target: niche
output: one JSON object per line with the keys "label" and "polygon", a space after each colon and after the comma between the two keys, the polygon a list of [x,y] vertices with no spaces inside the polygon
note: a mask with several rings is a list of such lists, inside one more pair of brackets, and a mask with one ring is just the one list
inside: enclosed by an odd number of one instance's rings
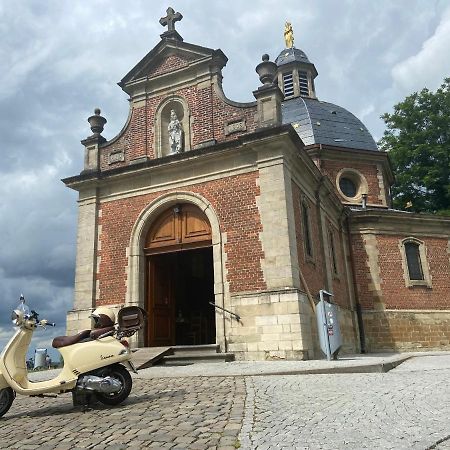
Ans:
{"label": "niche", "polygon": [[177,153],[182,153],[190,150],[190,120],[189,113],[186,102],[181,98],[170,98],[163,102],[159,107],[156,118],[156,127],[157,132],[156,139],[157,157],[162,157]]}

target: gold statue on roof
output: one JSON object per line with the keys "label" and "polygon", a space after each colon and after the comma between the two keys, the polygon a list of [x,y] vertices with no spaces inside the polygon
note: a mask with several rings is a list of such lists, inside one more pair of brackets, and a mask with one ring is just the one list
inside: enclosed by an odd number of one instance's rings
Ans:
{"label": "gold statue on roof", "polygon": [[290,22],[285,22],[284,36],[286,48],[292,48],[294,45],[294,36],[292,26]]}

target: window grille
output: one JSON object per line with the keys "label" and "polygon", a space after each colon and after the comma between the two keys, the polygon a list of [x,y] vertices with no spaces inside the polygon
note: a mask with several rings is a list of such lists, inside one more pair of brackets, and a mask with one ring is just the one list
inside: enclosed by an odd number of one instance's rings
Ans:
{"label": "window grille", "polygon": [[294,94],[294,87],[292,71],[288,73],[284,73],[283,76],[283,84],[284,94],[285,98],[292,97]]}
{"label": "window grille", "polygon": [[307,72],[303,71],[299,71],[299,85],[300,95],[303,96],[309,96],[309,89],[308,76]]}

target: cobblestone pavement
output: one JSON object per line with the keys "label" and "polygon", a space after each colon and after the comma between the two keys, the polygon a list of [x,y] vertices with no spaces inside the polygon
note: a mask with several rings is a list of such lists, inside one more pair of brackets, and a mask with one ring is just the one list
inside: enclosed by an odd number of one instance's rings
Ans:
{"label": "cobblestone pavement", "polygon": [[291,449],[407,449],[450,448],[450,394],[448,382],[450,375],[450,356],[417,358],[409,361],[390,372],[377,374],[350,374],[256,377],[246,377],[247,395],[244,420],[240,438],[242,448],[263,450],[280,448]]}
{"label": "cobblestone pavement", "polygon": [[212,381],[206,378],[135,380],[132,393],[127,401],[121,406],[114,408],[108,408],[98,405],[92,410],[84,413],[73,409],[70,395],[63,395],[55,399],[40,399],[17,396],[10,410],[0,421],[0,448],[24,450],[29,449],[49,450],[54,449],[106,449],[110,450],[151,448],[194,449],[235,449],[243,415],[245,388],[243,378],[216,378]]}
{"label": "cobblestone pavement", "polygon": [[411,359],[387,373],[311,375],[276,375],[212,377],[158,378],[144,379],[145,373],[134,378],[134,387],[129,399],[121,406],[112,409],[97,404],[94,409],[85,413],[73,409],[70,394],[53,399],[34,399],[18,396],[11,409],[0,421],[0,448],[21,449],[106,449],[111,450],[156,448],[229,450],[237,448],[253,450],[274,449],[413,449],[450,449],[450,396],[448,384],[450,377],[450,354],[442,356],[430,356]]}

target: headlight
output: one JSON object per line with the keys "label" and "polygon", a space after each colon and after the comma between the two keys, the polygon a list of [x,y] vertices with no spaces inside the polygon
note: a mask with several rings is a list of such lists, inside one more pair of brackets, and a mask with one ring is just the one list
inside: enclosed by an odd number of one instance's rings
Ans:
{"label": "headlight", "polygon": [[19,326],[22,323],[23,319],[23,312],[18,310],[14,310],[11,315],[11,319],[13,323],[15,326]]}

